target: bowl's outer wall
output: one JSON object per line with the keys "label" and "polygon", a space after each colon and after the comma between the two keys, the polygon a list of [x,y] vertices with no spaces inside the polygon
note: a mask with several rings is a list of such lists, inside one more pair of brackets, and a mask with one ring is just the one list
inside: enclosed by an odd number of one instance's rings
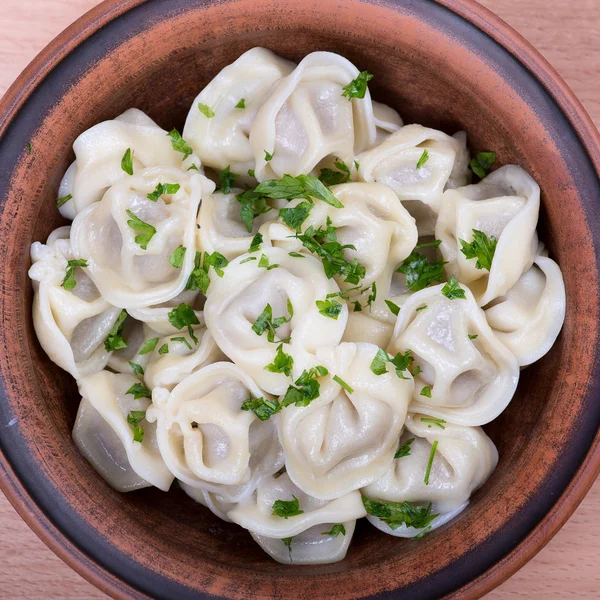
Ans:
{"label": "bowl's outer wall", "polygon": [[[407,0],[385,3],[253,0],[227,1],[215,5],[195,0],[128,2],[133,7],[83,41],[51,70],[9,120],[0,122],[0,210],[1,360],[0,447],[6,460],[0,469],[7,493],[38,531],[45,515],[44,538],[97,584],[112,594],[159,598],[242,597],[353,598],[374,595],[381,597],[440,598],[491,572],[551,511],[591,449],[600,421],[598,397],[598,299],[599,179],[588,149],[577,130],[578,109],[567,115],[532,72],[482,30],[436,2]],[[35,340],[30,316],[32,293],[27,277],[29,245],[62,224],[54,205],[59,179],[72,158],[71,143],[81,131],[134,105],[145,111],[165,128],[180,127],[195,95],[220,69],[248,49],[259,44],[295,61],[314,50],[334,50],[376,75],[370,85],[374,98],[396,108],[407,119],[453,131],[466,128],[473,150],[495,149],[502,164],[521,163],[541,184],[543,192],[542,237],[563,269],[568,297],[567,320],[557,344],[543,360],[523,372],[518,392],[508,410],[487,429],[501,452],[498,469],[458,521],[418,542],[396,540],[360,523],[346,560],[333,565],[295,568],[272,563],[240,528],[220,521],[177,490],[168,494],[149,489],[121,496],[108,487],[79,454],[70,437],[79,398],[72,378],[50,363]],[[598,465],[598,454],[586,463],[588,486]],[[545,541],[541,538],[524,551],[532,554]],[[554,522],[566,518],[564,509]],[[553,524],[543,524],[550,535]]]}

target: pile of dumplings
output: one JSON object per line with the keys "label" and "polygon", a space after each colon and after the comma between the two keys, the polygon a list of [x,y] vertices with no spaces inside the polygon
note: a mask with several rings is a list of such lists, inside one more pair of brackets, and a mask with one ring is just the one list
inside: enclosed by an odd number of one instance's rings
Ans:
{"label": "pile of dumplings", "polygon": [[364,517],[384,534],[417,539],[457,516],[492,473],[498,461],[497,449],[481,427],[496,418],[513,399],[521,369],[541,358],[554,345],[565,316],[565,292],[561,271],[537,238],[540,187],[521,167],[508,165],[491,171],[493,151],[470,156],[464,131],[453,136],[415,124],[405,126],[396,111],[371,99],[367,84],[371,77],[337,54],[315,51],[296,65],[262,48],[253,48],[224,69],[200,92],[189,112],[183,133],[165,130],[135,108],[80,134],[73,146],[76,159],[65,173],[58,194],[59,211],[73,223],[53,231],[46,242],[32,244],[33,320],[39,342],[52,361],[76,378],[81,400],[72,436],[81,453],[111,486],[122,493],[153,485],[166,492],[175,483],[220,518],[243,527],[273,560],[295,565],[337,562],[345,557],[358,519]]}

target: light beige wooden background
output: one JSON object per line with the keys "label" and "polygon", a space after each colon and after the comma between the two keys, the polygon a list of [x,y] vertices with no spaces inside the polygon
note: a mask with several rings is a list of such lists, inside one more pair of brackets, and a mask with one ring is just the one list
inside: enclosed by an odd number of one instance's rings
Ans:
{"label": "light beige wooden background", "polygon": [[[600,123],[600,0],[479,0],[532,42],[561,74],[579,97],[598,127]],[[524,598],[535,600],[600,599],[600,480],[564,528],[532,561],[506,583],[487,596],[487,600],[508,600]],[[106,597],[59,560],[29,529],[0,492],[0,599],[67,600],[100,599]],[[44,45],[75,19],[97,4],[99,0],[0,0],[0,95],[4,92],[20,72]]]}

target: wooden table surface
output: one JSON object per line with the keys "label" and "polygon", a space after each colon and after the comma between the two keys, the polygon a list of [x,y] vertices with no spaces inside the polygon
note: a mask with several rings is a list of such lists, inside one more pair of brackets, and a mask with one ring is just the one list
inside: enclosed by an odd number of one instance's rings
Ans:
{"label": "wooden table surface", "polygon": [[[479,0],[527,38],[561,74],[583,103],[596,125],[600,127],[600,0]],[[600,481],[598,481],[568,523],[537,556],[512,578],[487,596],[487,600],[510,600],[520,598],[532,600],[600,598],[600,518]],[[0,492],[0,597],[7,599],[89,600],[107,598],[59,560],[35,535],[19,517],[4,496]],[[98,0],[0,0],[0,96],[29,61],[58,33],[87,10],[98,4]]]}

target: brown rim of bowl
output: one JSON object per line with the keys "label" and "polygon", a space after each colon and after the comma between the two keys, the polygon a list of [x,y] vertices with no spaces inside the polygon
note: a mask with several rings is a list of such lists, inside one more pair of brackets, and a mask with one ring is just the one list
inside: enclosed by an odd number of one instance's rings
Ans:
{"label": "brown rim of bowl", "polygon": [[[581,103],[559,74],[529,42],[493,13],[473,0],[433,0],[438,4],[449,9],[493,39],[534,75],[559,106],[579,137],[600,178],[600,134]],[[586,495],[600,472],[600,432],[598,432],[585,458],[565,490],[550,510],[527,536],[506,556],[477,578],[444,598],[477,599],[492,590],[510,577],[542,549],[566,522]],[[0,100],[0,136],[4,134],[9,122],[29,97],[37,85],[62,60],[93,34],[119,16],[142,4],[148,0],[104,0],[64,30],[41,51],[18,77]],[[148,598],[95,563],[46,518],[43,512],[32,500],[0,451],[0,487],[20,516],[44,543],[68,565],[99,589],[115,598],[124,600],[131,597]]]}

